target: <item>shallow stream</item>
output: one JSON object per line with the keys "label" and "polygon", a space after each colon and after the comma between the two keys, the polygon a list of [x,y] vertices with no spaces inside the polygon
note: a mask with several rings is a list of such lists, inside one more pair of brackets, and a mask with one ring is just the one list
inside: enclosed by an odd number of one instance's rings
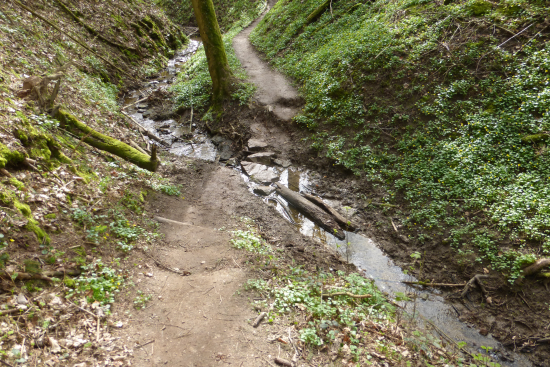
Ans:
{"label": "shallow stream", "polygon": [[[532,365],[526,358],[518,354],[508,351],[489,334],[485,336],[481,335],[476,328],[459,321],[459,311],[444,299],[440,291],[432,288],[422,289],[405,285],[402,281],[415,281],[416,279],[404,273],[388,256],[384,254],[373,240],[356,233],[347,232],[345,240],[341,241],[325,231],[291,206],[283,198],[274,193],[267,196],[261,196],[267,205],[272,205],[302,233],[330,246],[350,262],[357,266],[364,276],[373,279],[378,288],[391,296],[406,295],[411,301],[398,303],[422,325],[441,334],[445,334],[453,340],[466,342],[472,352],[481,353],[481,346],[493,347],[493,356],[501,365],[523,367]],[[220,155],[216,146],[207,134],[198,130],[192,120],[188,120],[184,123],[178,123],[174,120],[154,121],[148,118],[150,113],[148,102],[140,102],[128,108],[129,114],[143,126],[153,132],[170,146],[169,151],[177,155],[191,157],[214,162]],[[170,62],[167,69],[157,79],[150,81],[145,89],[132,92],[124,101],[124,105],[135,103],[157,89],[167,88],[172,82],[181,65],[187,61],[200,45],[199,41],[192,41],[189,47],[175,56]],[[305,168],[273,166],[270,169],[279,175],[279,183],[295,191],[311,193],[309,185],[309,171]],[[233,162],[252,192],[257,185],[238,166],[238,162]],[[338,201],[324,200],[330,205],[343,211]]]}

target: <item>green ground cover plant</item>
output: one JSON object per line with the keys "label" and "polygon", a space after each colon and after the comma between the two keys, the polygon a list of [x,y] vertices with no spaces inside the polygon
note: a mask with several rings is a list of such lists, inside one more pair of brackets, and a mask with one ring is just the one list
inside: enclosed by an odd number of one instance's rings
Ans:
{"label": "green ground cover plant", "polygon": [[[296,80],[306,101],[303,113],[295,118],[295,123],[311,132],[307,142],[320,153],[383,189],[383,200],[388,203],[405,202],[400,215],[411,236],[420,242],[444,241],[459,251],[467,251],[473,244],[478,259],[507,274],[512,283],[520,274],[519,265],[550,253],[550,201],[548,193],[550,170],[546,140],[550,125],[550,49],[545,16],[550,9],[545,1],[507,1],[496,4],[479,0],[442,3],[432,1],[394,0],[336,2],[314,22],[306,24],[307,16],[321,3],[317,0],[299,2],[279,1],[251,35],[252,42],[279,69]],[[524,29],[524,36],[511,37]]]}

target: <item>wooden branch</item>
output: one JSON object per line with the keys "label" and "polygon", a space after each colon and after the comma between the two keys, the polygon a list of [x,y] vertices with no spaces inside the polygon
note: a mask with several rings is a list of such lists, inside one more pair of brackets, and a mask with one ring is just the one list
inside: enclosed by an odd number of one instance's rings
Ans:
{"label": "wooden branch", "polygon": [[290,361],[277,357],[275,358],[274,359],[275,363],[280,365],[288,367],[292,367],[293,365]]}
{"label": "wooden branch", "polygon": [[54,281],[52,279],[44,275],[40,274],[36,274],[21,272],[17,272],[9,273],[5,271],[0,271],[0,277],[8,277],[13,280],[45,280],[50,282]]}
{"label": "wooden branch", "polygon": [[180,222],[172,220],[157,216],[155,216],[154,219],[159,222],[168,224],[172,224],[184,226],[194,226],[193,224],[184,222]]}
{"label": "wooden branch", "polygon": [[548,266],[550,266],[550,258],[546,258],[544,259],[540,259],[531,265],[523,269],[523,274],[522,274],[524,277],[532,275],[538,272],[544,268]]}
{"label": "wooden branch", "polygon": [[261,312],[263,313],[260,313],[258,317],[257,317],[253,323],[253,327],[258,327],[262,320],[266,317],[267,313],[265,312]]}
{"label": "wooden branch", "polygon": [[476,284],[478,285],[484,297],[487,299],[488,295],[486,290],[481,280],[481,279],[488,278],[491,276],[487,275],[477,274],[469,280],[465,286],[463,292],[462,290],[461,297],[463,297],[463,299],[472,288],[475,288]]}
{"label": "wooden branch", "polygon": [[140,124],[132,117],[126,113],[122,111],[121,112],[121,113],[132,121],[140,130],[142,132],[147,136],[160,144],[165,146],[169,146],[169,144],[152,133],[147,129]]}
{"label": "wooden branch", "polygon": [[344,232],[332,216],[308,200],[298,193],[291,190],[279,184],[276,184],[276,192],[284,198],[291,204],[309,217],[320,226],[336,237],[341,240],[345,239],[345,234]]}
{"label": "wooden branch", "polygon": [[332,215],[336,222],[341,226],[348,229],[348,230],[353,231],[357,228],[348,220],[333,208],[324,202],[319,198],[312,195],[307,194],[303,193],[302,195],[307,199],[323,209],[331,215]]}
{"label": "wooden branch", "polygon": [[76,15],[63,3],[59,0],[55,0],[67,14],[69,14],[74,20],[85,28],[90,34],[104,42],[112,46],[134,52],[134,53],[139,54],[138,50],[132,47],[127,46],[116,42],[109,39],[103,36],[97,31],[83,21]]}
{"label": "wooden branch", "polygon": [[108,152],[134,164],[141,168],[151,171],[155,171],[158,167],[160,163],[156,155],[156,149],[152,149],[151,156],[144,154],[127,144],[109,136],[96,131],[80,121],[75,117],[62,109],[58,109],[54,117],[60,122],[61,127],[72,130],[72,132],[82,137],[82,141],[98,149]]}
{"label": "wooden branch", "polygon": [[323,294],[322,297],[325,298],[339,296],[346,296],[357,299],[371,298],[372,296],[371,294],[359,295],[354,294],[347,292],[337,292],[335,293]]}
{"label": "wooden branch", "polygon": [[402,283],[409,285],[419,285],[431,287],[464,287],[467,285],[465,284],[457,284],[437,283],[431,283],[419,281],[414,281],[416,282],[410,281],[402,281]]}

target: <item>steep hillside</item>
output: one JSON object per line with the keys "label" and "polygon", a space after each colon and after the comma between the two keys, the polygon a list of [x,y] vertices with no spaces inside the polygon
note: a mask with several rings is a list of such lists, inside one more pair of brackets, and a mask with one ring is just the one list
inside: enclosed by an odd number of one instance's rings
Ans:
{"label": "steep hillside", "polygon": [[281,0],[252,34],[253,42],[275,66],[295,79],[307,101],[302,114],[294,119],[297,124],[310,132],[307,141],[317,154],[365,179],[355,195],[371,210],[381,207],[369,202],[385,202],[387,216],[393,216],[416,248],[451,247],[457,263],[465,268],[480,262],[490,269],[505,273],[511,285],[521,274],[521,267],[550,252],[550,231],[549,200],[550,165],[546,143],[550,126],[550,47],[550,23],[548,1],[509,1],[491,2],[482,0],[437,2],[412,0],[380,1],[289,1]]}

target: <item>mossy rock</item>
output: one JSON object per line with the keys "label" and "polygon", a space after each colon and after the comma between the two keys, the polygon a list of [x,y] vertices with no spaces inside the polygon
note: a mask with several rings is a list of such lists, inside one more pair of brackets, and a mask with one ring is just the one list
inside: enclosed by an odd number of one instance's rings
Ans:
{"label": "mossy rock", "polygon": [[466,6],[466,7],[470,14],[474,15],[475,16],[480,16],[485,14],[491,11],[493,5],[489,2],[482,0],[476,0],[469,2]]}

